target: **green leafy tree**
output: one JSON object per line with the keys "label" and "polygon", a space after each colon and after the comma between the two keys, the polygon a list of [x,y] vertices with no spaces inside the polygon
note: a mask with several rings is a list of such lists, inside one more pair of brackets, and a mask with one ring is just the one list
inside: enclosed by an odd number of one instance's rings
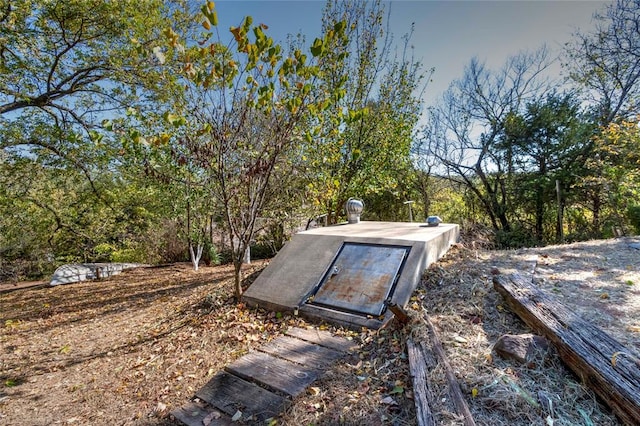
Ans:
{"label": "green leafy tree", "polygon": [[[638,149],[640,145],[640,132],[637,118],[616,123],[610,123],[594,140],[594,149],[593,154],[587,162],[587,168],[590,172],[591,180],[596,180],[598,185],[605,188],[603,203],[606,207],[606,216],[603,222],[616,228],[625,234],[630,228],[638,232],[640,224],[637,213],[640,206],[640,157]],[[607,234],[612,231],[608,230]]]}
{"label": "green leafy tree", "polygon": [[0,195],[0,208],[3,212],[1,249],[3,260],[25,271],[33,269],[34,273],[24,272],[28,275],[47,274],[57,262],[102,261],[151,262],[157,260],[156,255],[150,248],[154,245],[144,237],[158,220],[158,193],[152,189],[132,184],[116,174],[104,173],[93,182],[102,189],[102,197],[98,198],[83,174],[71,173],[63,168],[54,168],[26,159],[17,158],[0,164],[0,185],[3,189]]}
{"label": "green leafy tree", "polygon": [[[572,92],[563,94],[552,92],[545,97],[528,103],[522,115],[511,114],[507,117],[501,142],[497,148],[505,151],[511,178],[510,194],[513,199],[512,206],[520,206],[514,212],[520,223],[533,222],[532,231],[535,241],[542,243],[560,239],[563,234],[561,221],[555,221],[553,213],[561,220],[566,198],[575,198],[571,191],[578,177],[583,171],[583,166],[589,148],[592,129],[581,110],[579,101]],[[563,202],[557,206],[556,181],[561,185]],[[555,235],[545,232],[555,222]],[[533,221],[529,218],[533,212]]]}
{"label": "green leafy tree", "polygon": [[[587,98],[592,104],[597,123],[605,130],[611,123],[618,123],[624,120],[633,120],[638,113],[638,104],[640,92],[640,2],[636,0],[616,0],[594,15],[595,29],[589,32],[578,32],[571,43],[567,44],[565,51],[564,66],[569,72],[570,78],[585,90]],[[599,174],[584,178],[582,186],[584,196],[589,202],[588,208],[591,218],[591,226],[590,237],[600,237],[604,226],[603,217],[607,208],[608,190],[602,183]]]}
{"label": "green leafy tree", "polygon": [[[146,0],[143,8],[135,1],[109,2],[98,0],[72,0],[66,1],[1,2],[0,8],[5,13],[0,23],[0,113],[3,124],[2,150],[20,146],[23,151],[33,147],[45,149],[91,176],[92,155],[107,142],[100,132],[104,114],[115,114],[133,106],[153,108],[165,93],[160,87],[170,85],[172,77],[157,66],[162,60],[160,52],[154,48],[168,13],[162,1]],[[47,130],[55,132],[55,137],[45,137]]]}
{"label": "green leafy tree", "polygon": [[308,54],[294,46],[287,52],[265,33],[266,24],[254,25],[251,17],[246,17],[240,26],[230,28],[230,39],[223,39],[217,28],[218,20],[213,2],[208,2],[200,8],[204,32],[194,40],[182,40],[173,29],[166,32],[168,40],[175,47],[167,52],[167,64],[178,69],[181,81],[187,88],[186,105],[179,112],[178,124],[193,130],[190,137],[172,138],[166,143],[178,146],[196,168],[195,173],[203,178],[204,190],[213,197],[218,205],[228,232],[235,272],[235,293],[238,300],[242,294],[241,267],[244,256],[255,235],[256,223],[267,202],[275,169],[288,165],[287,154],[296,152],[306,130],[301,128],[301,124],[320,120],[318,112],[329,107],[339,93],[325,85],[319,63],[325,59],[330,51],[344,43],[345,24],[337,21],[320,37],[315,39]]}
{"label": "green leafy tree", "polygon": [[[126,154],[123,159],[123,169],[129,174],[140,173],[144,182],[159,191],[164,199],[164,208],[158,209],[165,215],[165,219],[171,222],[178,228],[172,238],[178,238],[184,248],[184,255],[172,260],[182,260],[188,256],[197,271],[200,259],[204,258],[208,263],[213,246],[213,231],[215,218],[220,215],[221,210],[216,204],[216,199],[208,185],[209,177],[202,167],[198,159],[193,156],[189,148],[199,136],[199,129],[187,121],[184,116],[173,114],[168,109],[162,114],[146,114],[133,110],[124,118],[111,121],[107,126],[116,134],[121,136],[122,145]],[[165,107],[179,110],[185,98],[178,92],[173,103]]]}
{"label": "green leafy tree", "polygon": [[328,53],[331,60],[323,63],[323,70],[331,87],[342,94],[339,102],[325,112],[321,136],[313,140],[309,139],[304,154],[309,164],[309,197],[329,216],[329,223],[334,223],[343,205],[349,197],[356,196],[371,200],[375,197],[385,197],[387,192],[400,199],[403,185],[399,177],[410,170],[410,148],[420,111],[419,92],[424,75],[420,64],[411,55],[408,35],[398,49],[394,51],[392,35],[386,32],[384,5],[379,1],[328,1],[323,18],[325,31],[333,20],[346,20],[349,44]]}
{"label": "green leafy tree", "polygon": [[[47,246],[57,258],[73,259],[106,256],[132,244],[131,234],[147,226],[140,224],[154,216],[135,201],[150,201],[145,188],[130,188],[138,181],[124,181],[128,178],[119,170],[124,152],[119,144],[103,127],[103,119],[116,117],[134,108],[140,111],[157,109],[157,105],[167,100],[175,78],[159,66],[163,59],[157,45],[162,31],[171,16],[183,15],[180,5],[157,0],[111,2],[98,0],[34,1],[15,2],[0,0],[0,147],[3,156],[2,169],[3,184],[11,190],[4,193],[4,206],[29,205],[28,211],[38,210],[42,234],[38,237],[46,243],[33,246]],[[131,202],[130,207],[119,203],[122,199]],[[101,245],[100,254],[94,250],[96,244]],[[16,176],[29,177],[20,182]],[[16,220],[11,226],[21,226]]]}

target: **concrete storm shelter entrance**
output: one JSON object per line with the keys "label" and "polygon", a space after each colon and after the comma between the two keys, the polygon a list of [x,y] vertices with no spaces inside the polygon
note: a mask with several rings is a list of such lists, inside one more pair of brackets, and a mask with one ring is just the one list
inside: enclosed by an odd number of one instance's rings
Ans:
{"label": "concrete storm shelter entrance", "polygon": [[375,222],[359,222],[314,229],[296,234],[282,249],[245,293],[244,299],[247,303],[276,311],[292,311],[304,316],[350,327],[365,327],[378,329],[394,316],[386,307],[385,300],[404,307],[419,282],[423,272],[432,263],[441,257],[459,237],[459,226],[454,224],[441,224],[433,227],[423,223]]}

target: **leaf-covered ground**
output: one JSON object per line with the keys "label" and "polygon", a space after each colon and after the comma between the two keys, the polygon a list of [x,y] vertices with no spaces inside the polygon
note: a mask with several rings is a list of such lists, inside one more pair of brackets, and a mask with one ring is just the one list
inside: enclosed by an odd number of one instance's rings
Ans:
{"label": "leaf-covered ground", "polygon": [[[356,354],[334,365],[276,421],[283,425],[316,424],[416,425],[415,412],[405,344],[407,337],[423,338],[421,318],[426,311],[434,324],[478,425],[584,424],[615,425],[618,421],[562,364],[553,352],[538,367],[524,367],[492,355],[491,346],[500,335],[530,332],[505,306],[491,285],[492,272],[534,267],[541,286],[555,294],[579,312],[583,304],[591,304],[584,312],[603,312],[589,318],[637,351],[640,310],[640,252],[616,240],[517,252],[492,252],[474,249],[470,242],[453,247],[448,256],[430,268],[407,308],[414,322],[402,328],[394,322],[381,331],[363,330],[352,331],[310,323],[298,317],[251,308],[232,302],[232,266],[204,267],[195,273],[188,264],[130,270],[108,280],[53,287],[39,286],[18,289],[0,286],[0,424],[5,425],[173,425],[169,411],[187,402],[215,373],[234,360],[284,332],[289,327],[322,327],[354,340],[360,346]],[[440,425],[462,425],[451,403],[442,367],[436,368],[429,376],[436,397],[434,411]],[[555,403],[550,413],[533,404],[541,393]],[[266,264],[258,261],[245,270],[247,285]],[[577,269],[591,275],[575,279]]]}

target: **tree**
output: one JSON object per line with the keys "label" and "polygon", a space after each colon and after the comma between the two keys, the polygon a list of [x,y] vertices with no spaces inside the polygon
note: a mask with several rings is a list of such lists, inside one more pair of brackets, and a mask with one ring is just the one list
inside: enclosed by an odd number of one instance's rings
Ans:
{"label": "tree", "polygon": [[605,198],[603,202],[607,207],[610,216],[603,222],[616,228],[626,234],[630,227],[639,233],[640,227],[640,156],[638,152],[638,146],[640,146],[640,132],[637,118],[616,123],[610,123],[594,140],[594,146],[593,155],[588,160],[586,165],[592,179],[596,181],[598,185],[606,189],[602,192]]}
{"label": "tree", "polygon": [[[567,44],[565,65],[572,80],[585,89],[590,97],[597,118],[596,122],[605,130],[611,123],[633,119],[638,112],[637,106],[640,89],[640,0],[617,0],[594,16],[596,23],[595,31],[588,33],[576,33],[574,42]],[[592,219],[592,237],[601,235],[602,224],[601,219],[602,211],[606,206],[607,195],[599,175],[585,177],[582,184],[585,196],[589,200]]]}
{"label": "tree", "polygon": [[102,198],[98,199],[86,178],[81,174],[22,158],[10,158],[0,163],[0,208],[2,212],[0,248],[0,256],[19,275],[36,277],[40,274],[50,273],[57,262],[115,261],[120,262],[153,262],[159,260],[153,249],[155,242],[147,239],[147,234],[158,220],[161,207],[158,202],[160,198],[155,190],[132,182],[116,174],[106,172],[96,178],[94,184],[100,188]]}
{"label": "tree", "polygon": [[[510,191],[514,206],[520,206],[515,212],[521,217],[527,217],[529,212],[534,212],[533,234],[537,243],[544,243],[553,239],[544,231],[550,219],[547,211],[557,211],[557,217],[562,217],[563,203],[554,209],[550,206],[555,206],[557,183],[562,189],[562,200],[572,196],[568,190],[573,187],[577,178],[582,172],[582,166],[588,153],[592,128],[586,121],[578,100],[573,93],[558,93],[552,90],[546,97],[528,102],[522,114],[512,114],[507,117],[501,142],[498,148],[509,152],[509,161],[513,176]],[[558,243],[563,234],[561,221],[556,221],[555,237]]]}
{"label": "tree", "polygon": [[326,31],[332,20],[346,20],[349,45],[329,53],[331,60],[324,62],[326,76],[333,90],[341,90],[344,95],[334,107],[326,110],[322,136],[307,144],[304,154],[309,160],[309,196],[329,217],[329,223],[335,223],[340,210],[349,197],[358,196],[367,199],[389,193],[398,199],[403,183],[398,177],[410,170],[410,148],[420,111],[420,84],[424,76],[420,63],[411,56],[410,37],[406,36],[397,50],[393,51],[393,39],[385,26],[385,10],[381,1],[329,1],[324,11],[323,22]]}
{"label": "tree", "polygon": [[343,49],[345,26],[344,22],[334,22],[323,36],[315,39],[308,54],[293,46],[288,53],[264,32],[268,27],[263,24],[253,25],[252,17],[246,17],[240,26],[229,29],[232,37],[229,41],[223,39],[217,29],[217,13],[211,1],[201,7],[201,17],[205,31],[196,40],[181,40],[179,35],[171,29],[166,31],[168,46],[163,53],[168,58],[167,65],[178,71],[182,82],[187,88],[186,105],[178,111],[179,119],[166,114],[170,120],[188,129],[189,137],[170,137],[165,143],[158,135],[152,140],[176,146],[189,157],[190,164],[196,167],[194,173],[202,178],[203,191],[214,196],[228,230],[235,273],[235,295],[238,300],[242,295],[241,268],[244,255],[254,236],[258,217],[267,202],[271,180],[277,168],[286,165],[286,154],[295,152],[305,133],[312,134],[299,126],[303,123],[317,122],[320,118],[318,112],[328,108],[339,94],[336,88],[329,88],[324,84],[320,64],[333,49]]}
{"label": "tree", "polygon": [[[143,11],[135,1],[109,2],[98,0],[47,1],[16,3],[3,1],[0,8],[4,13],[0,22],[0,109],[6,136],[1,145],[4,150],[17,146],[42,148],[62,158],[89,175],[91,171],[86,159],[90,147],[105,142],[99,133],[104,113],[115,114],[135,105],[139,109],[145,106],[151,108],[164,93],[159,87],[171,84],[171,77],[156,66],[160,57],[152,55],[151,46],[157,42],[159,28],[163,28],[168,14],[162,1],[149,1]],[[32,134],[44,126],[58,132],[57,138],[42,138],[44,132]]]}
{"label": "tree", "polygon": [[[6,197],[24,196],[22,201],[8,199],[4,206],[14,206],[25,201],[42,216],[41,238],[57,256],[69,253],[69,258],[99,256],[91,244],[107,244],[105,240],[121,240],[125,222],[135,227],[142,217],[135,214],[138,201],[148,201],[143,189],[130,188],[119,170],[123,152],[118,143],[102,126],[103,119],[116,117],[135,107],[140,111],[157,109],[158,102],[166,101],[167,90],[173,87],[174,77],[159,67],[158,39],[170,16],[183,13],[176,5],[158,0],[148,0],[142,8],[137,1],[112,2],[97,0],[44,1],[15,2],[0,0],[0,147],[3,157],[2,183],[13,190],[4,193]],[[94,235],[87,227],[102,227],[102,236]],[[133,203],[121,210],[120,197]],[[62,236],[83,235],[83,242]],[[21,182],[16,176],[30,177]],[[72,203],[83,203],[82,209]],[[135,192],[139,197],[127,198]],[[77,252],[84,249],[83,257]]]}
{"label": "tree", "polygon": [[421,142],[415,149],[419,155],[430,157],[441,167],[439,173],[453,181],[466,187],[478,200],[495,231],[512,232],[513,226],[510,215],[513,211],[509,196],[509,181],[514,175],[512,148],[501,144],[507,120],[515,114],[522,112],[527,101],[531,101],[544,94],[548,89],[548,82],[540,76],[550,63],[547,50],[543,48],[535,52],[524,52],[509,58],[503,68],[497,73],[488,69],[475,58],[466,68],[462,78],[453,82],[439,103],[431,109]]}
{"label": "tree", "polygon": [[588,90],[598,110],[599,124],[606,126],[618,117],[631,118],[637,113],[637,103],[640,90],[640,0],[617,0],[595,15],[596,26],[592,33],[577,33],[573,42],[568,44],[566,50],[567,59],[565,64],[573,80]]}

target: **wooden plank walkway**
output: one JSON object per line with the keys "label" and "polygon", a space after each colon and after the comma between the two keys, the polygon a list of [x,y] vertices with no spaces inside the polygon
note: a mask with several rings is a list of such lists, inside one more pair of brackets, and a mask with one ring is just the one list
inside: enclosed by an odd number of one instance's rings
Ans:
{"label": "wooden plank walkway", "polygon": [[343,338],[338,338],[325,331],[310,329],[292,328],[285,333],[289,336],[296,337],[303,340],[328,348],[336,350],[340,352],[348,352],[356,348],[356,346],[353,342]]}
{"label": "wooden plank walkway", "polygon": [[313,366],[298,365],[294,363],[260,352],[252,352],[240,358],[226,368],[226,371],[245,379],[254,381],[259,384],[286,395],[293,397],[297,396],[318,378],[320,372]]}
{"label": "wooden plank walkway", "polygon": [[297,338],[287,336],[283,336],[274,340],[260,349],[263,352],[280,357],[292,362],[322,369],[330,365],[335,361],[343,356],[343,352],[313,344]]}
{"label": "wooden plank walkway", "polygon": [[286,336],[280,336],[257,350],[247,354],[225,368],[225,371],[217,373],[206,385],[196,392],[193,400],[187,404],[172,411],[174,417],[187,426],[221,426],[238,424],[231,421],[234,416],[237,420],[264,423],[267,419],[275,417],[286,409],[291,399],[301,393],[318,378],[329,365],[355,349],[357,345],[345,338],[337,337],[326,331],[311,329],[294,328],[287,331]]}
{"label": "wooden plank walkway", "polygon": [[238,410],[242,411],[244,417],[249,418],[253,418],[261,422],[271,417],[277,416],[282,408],[286,406],[286,399],[257,385],[225,372],[220,372],[196,393],[196,397],[203,401],[207,402],[232,417]]}

